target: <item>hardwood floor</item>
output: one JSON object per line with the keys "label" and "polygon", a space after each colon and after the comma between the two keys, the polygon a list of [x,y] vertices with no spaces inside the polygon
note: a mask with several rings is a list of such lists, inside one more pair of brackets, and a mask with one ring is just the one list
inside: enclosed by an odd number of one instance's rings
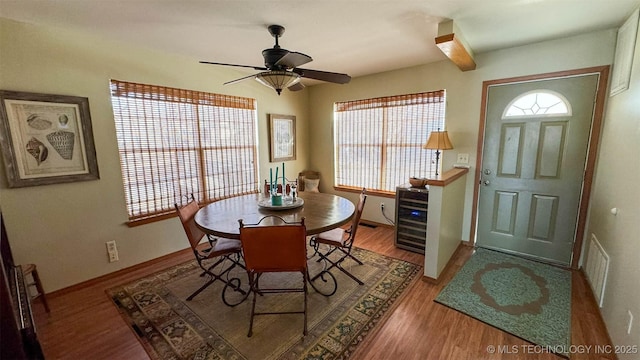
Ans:
{"label": "hardwood floor", "polygon": [[[432,300],[472,254],[473,248],[465,246],[454,257],[452,265],[445,271],[439,284],[419,280],[410,288],[388,319],[373,336],[369,337],[351,359],[453,359],[457,360],[472,359],[561,359],[555,355],[541,352],[529,343],[437,303]],[[138,266],[47,295],[52,312],[48,316],[40,302],[34,300],[34,307],[40,340],[47,359],[149,359],[148,355],[138,341],[135,334],[123,321],[116,308],[105,294],[105,290],[114,286],[192,259],[191,250],[185,250]],[[610,341],[590,289],[581,272],[574,271],[572,279],[572,342],[575,352],[571,354],[570,359],[615,359],[615,355],[596,352],[595,345],[610,345]],[[358,231],[357,246],[422,265],[425,256],[395,248],[393,244],[393,230],[385,227],[372,228],[361,226]],[[490,346],[508,350],[491,353],[486,349]]]}

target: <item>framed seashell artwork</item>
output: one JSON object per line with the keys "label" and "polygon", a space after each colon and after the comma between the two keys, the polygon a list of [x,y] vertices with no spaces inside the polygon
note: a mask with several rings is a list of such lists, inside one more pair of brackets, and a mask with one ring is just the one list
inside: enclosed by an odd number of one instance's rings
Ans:
{"label": "framed seashell artwork", "polygon": [[99,175],[92,129],[88,98],[72,96],[43,94],[0,90],[0,143],[9,187],[19,187],[43,185],[99,179]]}

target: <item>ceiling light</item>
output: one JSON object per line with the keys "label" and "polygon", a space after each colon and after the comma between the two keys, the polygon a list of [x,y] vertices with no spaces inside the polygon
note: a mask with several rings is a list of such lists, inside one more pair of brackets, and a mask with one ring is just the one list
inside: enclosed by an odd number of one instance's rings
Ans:
{"label": "ceiling light", "polygon": [[275,70],[271,71],[262,72],[256,75],[256,80],[264,85],[269,87],[273,89],[280,95],[283,88],[285,88],[295,84],[300,81],[300,76],[296,73],[288,71]]}

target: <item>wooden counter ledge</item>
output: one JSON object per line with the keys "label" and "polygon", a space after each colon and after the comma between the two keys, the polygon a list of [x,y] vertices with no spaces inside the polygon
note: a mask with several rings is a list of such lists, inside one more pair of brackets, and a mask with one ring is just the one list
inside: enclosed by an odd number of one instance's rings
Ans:
{"label": "wooden counter ledge", "polygon": [[441,174],[437,177],[433,179],[427,179],[427,185],[432,186],[441,186],[443,187],[451,183],[460,177],[469,172],[469,168],[455,168],[448,170]]}

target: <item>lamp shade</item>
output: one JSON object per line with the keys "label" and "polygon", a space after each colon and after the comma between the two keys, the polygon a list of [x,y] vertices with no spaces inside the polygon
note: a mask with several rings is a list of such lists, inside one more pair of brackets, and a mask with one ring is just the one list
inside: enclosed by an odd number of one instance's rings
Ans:
{"label": "lamp shade", "polygon": [[282,90],[283,89],[297,83],[300,81],[300,77],[298,74],[288,71],[270,71],[262,72],[256,75],[256,80],[264,85],[276,90],[279,96]]}
{"label": "lamp shade", "polygon": [[453,146],[448,136],[448,131],[432,131],[429,136],[428,140],[422,148],[425,149],[440,150],[444,150],[453,149]]}

